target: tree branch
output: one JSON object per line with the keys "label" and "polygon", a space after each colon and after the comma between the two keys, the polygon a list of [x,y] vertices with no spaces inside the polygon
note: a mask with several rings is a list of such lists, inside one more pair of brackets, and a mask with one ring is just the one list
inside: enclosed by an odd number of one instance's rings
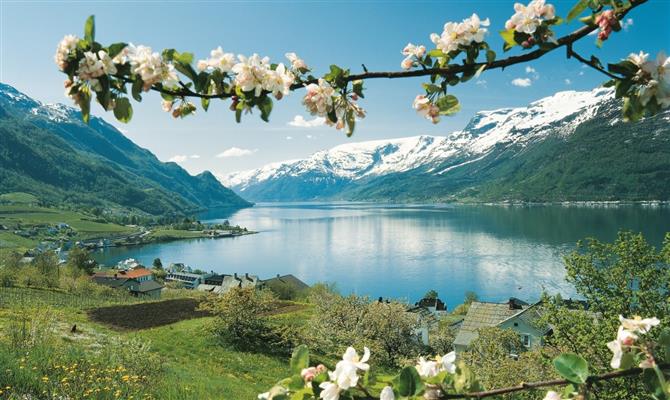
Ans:
{"label": "tree branch", "polygon": [[609,72],[602,67],[599,62],[595,61],[594,59],[588,60],[583,57],[574,51],[570,43],[567,47],[567,57],[569,58],[573,57],[584,64],[600,72],[613,79],[621,79],[621,78]]}
{"label": "tree branch", "polygon": [[[451,65],[441,68],[430,68],[405,71],[370,72],[363,66],[365,72],[348,76],[343,79],[347,82],[361,80],[385,78],[390,79],[416,77],[436,75],[445,76],[454,75],[459,73],[475,71],[485,65],[487,70],[500,69],[537,59],[554,50],[563,46],[568,47],[568,58],[573,57],[582,62],[613,78],[618,78],[575,53],[572,49],[572,44],[598,29],[598,25],[586,25],[569,34],[559,38],[551,48],[538,49],[524,54],[494,61],[490,63],[479,63],[456,65]],[[180,90],[167,90],[158,85],[153,85],[151,89],[158,92],[178,97],[190,97],[210,99],[219,99],[230,98],[234,94],[203,94],[195,92],[185,86]],[[631,6],[615,15],[620,21],[633,9],[647,2],[649,0],[631,0]],[[289,88],[293,91],[300,89],[311,83],[317,83],[318,79],[313,79],[294,84]],[[130,82],[124,77],[119,77],[125,81]]]}
{"label": "tree branch", "polygon": [[[519,385],[505,388],[495,389],[487,391],[459,394],[444,394],[441,399],[465,399],[474,398],[478,399],[523,391],[531,389],[536,389],[546,387],[566,385],[572,383],[565,379],[550,380],[528,383],[523,383]],[[609,380],[617,378],[636,376],[642,373],[644,369],[638,368],[632,368],[632,369],[610,372],[599,375],[589,376],[586,381],[587,384],[592,384],[596,382]],[[660,364],[659,367],[662,371],[670,369],[670,363]]]}

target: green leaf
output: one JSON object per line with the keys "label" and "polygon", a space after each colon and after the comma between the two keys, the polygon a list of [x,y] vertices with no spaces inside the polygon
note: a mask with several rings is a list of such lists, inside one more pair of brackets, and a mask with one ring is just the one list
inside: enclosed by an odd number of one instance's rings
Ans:
{"label": "green leaf", "polygon": [[454,377],[454,387],[459,393],[472,392],[480,391],[482,387],[477,379],[475,375],[465,363],[459,360],[457,367],[456,375]]}
{"label": "green leaf", "polygon": [[423,83],[422,85],[428,94],[438,93],[443,91],[443,90],[440,86],[433,84]]}
{"label": "green leaf", "polygon": [[292,371],[297,374],[301,373],[302,369],[309,367],[309,349],[304,345],[300,345],[293,350],[290,362],[290,366]]}
{"label": "green leaf", "polygon": [[327,114],[327,119],[333,123],[337,123],[338,117],[337,119],[337,115],[334,109],[333,107]]}
{"label": "green leaf", "polygon": [[133,112],[129,99],[125,97],[121,97],[116,100],[116,105],[114,109],[114,114],[117,119],[121,122],[127,123],[131,120]]}
{"label": "green leaf", "polygon": [[208,108],[210,103],[210,99],[208,98],[201,98],[201,104],[204,111],[208,111]]}
{"label": "green leaf", "polygon": [[503,47],[504,52],[509,50],[518,44],[515,39],[515,31],[514,29],[510,29],[508,30],[504,30],[499,32],[500,36],[501,36],[505,43]]}
{"label": "green leaf", "polygon": [[635,362],[635,358],[632,353],[628,352],[627,352],[625,353],[624,353],[621,359],[620,369],[624,370],[632,368],[636,364]]}
{"label": "green leaf", "polygon": [[175,60],[174,65],[177,70],[186,76],[193,81],[196,81],[197,77],[197,73],[189,63],[185,63],[181,62]]}
{"label": "green leaf", "polygon": [[[141,102],[142,100],[141,93],[143,89],[144,84],[142,80],[138,75],[133,82],[131,89],[131,92],[132,96],[136,101]],[[169,101],[173,99],[165,99]]]}
{"label": "green leaf", "polygon": [[579,0],[573,7],[569,12],[566,18],[568,22],[569,22],[581,14],[589,5],[589,0]]}
{"label": "green leaf", "polygon": [[439,98],[435,103],[440,110],[440,115],[452,115],[460,110],[460,105],[458,100],[455,96],[451,95],[447,95]]}
{"label": "green leaf", "polygon": [[570,353],[565,353],[555,358],[553,362],[555,368],[560,375],[571,382],[579,384],[585,383],[589,373],[587,361],[578,355]]}
{"label": "green leaf", "polygon": [[81,109],[82,117],[83,122],[87,124],[89,123],[90,115],[90,108],[91,94],[86,88],[85,90],[79,90],[79,100],[80,98],[79,104]]}
{"label": "green leaf", "polygon": [[350,112],[347,113],[346,119],[347,129],[346,133],[349,138],[353,135],[355,128],[355,122],[356,124],[354,113],[350,111]]}
{"label": "green leaf", "polygon": [[614,73],[626,76],[631,76],[636,74],[639,68],[637,65],[630,61],[625,60],[615,64],[608,64],[608,72]]}
{"label": "green leaf", "polygon": [[496,55],[495,51],[491,50],[487,50],[486,55],[486,57],[487,63],[491,63],[495,61],[496,57]]}
{"label": "green leaf", "polygon": [[659,350],[664,354],[664,358],[666,362],[670,361],[670,329],[666,328],[661,333],[659,337],[658,342]]}
{"label": "green leaf", "polygon": [[441,51],[443,50],[437,49],[433,49],[428,52],[428,56],[436,58],[440,58],[445,56],[446,54]]}
{"label": "green leaf", "polygon": [[262,98],[261,98],[257,105],[261,112],[261,119],[266,122],[269,122],[269,117],[271,113],[273,106],[273,102],[271,98],[267,96],[266,96]]}
{"label": "green leaf", "polygon": [[119,42],[121,43],[115,43],[109,46],[107,51],[110,57],[110,58],[114,58],[117,55],[126,47],[127,47],[127,43]]}
{"label": "green leaf", "polygon": [[363,89],[363,81],[361,80],[357,80],[352,83],[353,92],[357,95],[362,98],[364,98]]}
{"label": "green leaf", "polygon": [[643,371],[642,380],[644,385],[648,392],[649,392],[653,395],[655,399],[662,400],[667,400],[668,398],[667,391],[663,389],[663,384],[659,380],[658,376],[654,370],[649,368]]}
{"label": "green leaf", "polygon": [[397,387],[399,395],[404,397],[415,396],[421,393],[424,389],[424,385],[415,367],[409,366],[402,369],[398,378],[398,385]]}
{"label": "green leaf", "polygon": [[191,64],[193,60],[194,56],[192,53],[186,52],[182,52],[184,53],[176,53],[174,56],[174,60],[185,64]]}
{"label": "green leaf", "polygon": [[90,15],[87,19],[85,23],[84,32],[84,39],[90,43],[91,44],[94,42],[95,38],[95,19],[94,15]]}

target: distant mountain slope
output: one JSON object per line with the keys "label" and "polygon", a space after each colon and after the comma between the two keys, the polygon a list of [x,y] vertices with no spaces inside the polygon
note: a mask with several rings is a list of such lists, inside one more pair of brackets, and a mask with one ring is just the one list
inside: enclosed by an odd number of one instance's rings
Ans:
{"label": "distant mountain slope", "polygon": [[183,212],[216,207],[246,207],[250,204],[225,187],[208,171],[193,177],[175,163],[162,163],[151,152],[136,145],[111,125],[98,118],[92,118],[89,125],[82,123],[77,110],[60,104],[43,104],[30,98],[8,85],[0,84],[0,193],[19,191],[31,193],[49,202],[67,202],[101,206],[114,205],[136,209],[153,214]]}
{"label": "distant mountain slope", "polygon": [[620,119],[620,104],[609,89],[599,88],[589,92],[561,92],[523,107],[478,112],[463,129],[444,137],[424,136],[346,144],[314,154],[307,159],[276,163],[254,170],[235,173],[220,177],[221,181],[251,201],[288,201],[330,199],[394,201],[450,201],[454,200],[497,201],[662,200],[670,200],[670,113],[664,113],[637,123],[623,123]]}

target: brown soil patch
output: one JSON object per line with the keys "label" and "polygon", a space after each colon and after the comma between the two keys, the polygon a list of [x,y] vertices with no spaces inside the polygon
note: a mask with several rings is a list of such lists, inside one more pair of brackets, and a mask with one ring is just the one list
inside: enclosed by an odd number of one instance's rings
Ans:
{"label": "brown soil patch", "polygon": [[89,318],[95,321],[112,327],[113,328],[127,330],[138,330],[151,328],[170,324],[189,319],[205,317],[210,316],[209,312],[200,310],[198,308],[200,300],[189,298],[162,301],[104,307],[92,309],[88,311]]}

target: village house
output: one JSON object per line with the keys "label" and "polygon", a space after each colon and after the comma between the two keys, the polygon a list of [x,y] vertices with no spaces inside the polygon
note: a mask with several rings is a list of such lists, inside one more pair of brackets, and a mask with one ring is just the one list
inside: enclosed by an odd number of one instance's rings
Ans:
{"label": "village house", "polygon": [[544,336],[551,332],[550,326],[539,326],[538,321],[541,316],[539,310],[538,303],[532,305],[515,298],[510,298],[506,303],[472,302],[464,319],[460,324],[460,328],[453,343],[456,353],[465,351],[468,347],[478,336],[478,330],[482,328],[495,327],[513,330],[519,334],[522,343],[525,348],[531,348],[542,345]]}
{"label": "village house", "polygon": [[212,274],[211,273],[199,274],[187,272],[168,272],[165,278],[165,282],[175,282],[181,284],[184,288],[189,289],[196,289],[202,284],[204,284],[206,278],[210,277]]}
{"label": "village house", "polygon": [[259,287],[263,289],[269,289],[281,299],[287,300],[292,299],[298,294],[305,291],[310,286],[291,274],[283,275],[277,274],[276,277],[260,281]]}
{"label": "village house", "polygon": [[203,291],[220,294],[226,293],[235,287],[242,288],[256,288],[260,286],[260,282],[258,276],[245,273],[244,276],[239,276],[236,272],[232,275],[225,274],[221,275],[217,275],[213,280],[211,276],[209,280],[210,283],[206,283],[200,284],[197,288],[198,290]]}
{"label": "village house", "polygon": [[131,270],[114,270],[95,273],[91,278],[95,283],[117,289],[128,290],[132,295],[140,297],[160,298],[163,285],[154,280],[152,271],[145,268],[142,267]]}

